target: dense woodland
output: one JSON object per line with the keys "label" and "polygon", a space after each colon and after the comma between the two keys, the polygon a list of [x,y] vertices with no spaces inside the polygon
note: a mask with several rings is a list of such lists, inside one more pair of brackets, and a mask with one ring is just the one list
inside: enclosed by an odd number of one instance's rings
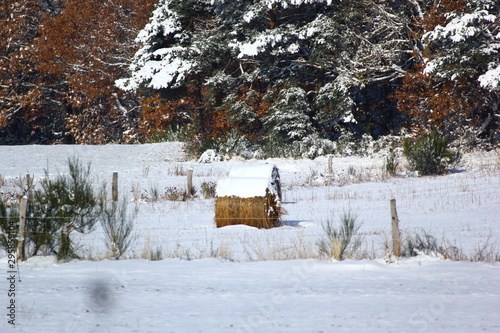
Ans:
{"label": "dense woodland", "polygon": [[275,0],[253,1],[205,0],[116,0],[110,1],[76,0],[1,0],[0,12],[0,144],[49,144],[62,143],[93,144],[150,142],[168,140],[185,140],[194,153],[210,148],[248,156],[311,156],[338,151],[346,143],[392,135],[409,135],[435,130],[466,147],[491,147],[499,144],[500,66],[500,0]]}

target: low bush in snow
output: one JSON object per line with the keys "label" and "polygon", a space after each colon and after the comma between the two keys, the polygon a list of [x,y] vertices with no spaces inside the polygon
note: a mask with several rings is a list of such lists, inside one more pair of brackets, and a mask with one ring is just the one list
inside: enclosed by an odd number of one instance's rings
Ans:
{"label": "low bush in snow", "polygon": [[432,131],[431,133],[421,136],[414,141],[408,140],[404,141],[404,154],[408,160],[410,166],[414,171],[418,171],[422,175],[432,175],[441,174],[445,172],[447,168],[453,167],[460,161],[461,155],[459,152],[450,150],[448,147],[448,140],[442,136],[436,131]]}
{"label": "low bush in snow", "polygon": [[208,182],[204,181],[201,185],[201,194],[202,198],[206,199],[210,198],[214,198],[216,195],[216,183],[214,182]]}
{"label": "low bush in snow", "polygon": [[386,157],[384,164],[385,171],[388,175],[393,176],[395,176],[399,162],[397,158],[396,153],[394,149],[390,149],[390,150]]}
{"label": "low bush in snow", "polygon": [[[129,249],[135,238],[132,233],[133,229],[135,216],[128,216],[127,204],[128,202],[125,198],[120,202],[103,203],[100,221],[106,238],[106,245],[113,258],[118,259],[123,256],[125,252]],[[137,209],[134,214],[137,215]]]}
{"label": "low bush in snow", "polygon": [[350,212],[344,213],[340,220],[341,224],[337,229],[331,220],[326,221],[322,226],[326,236],[318,242],[319,250],[321,256],[324,256],[338,260],[342,260],[353,255],[361,245],[361,239],[356,236],[360,226],[356,221],[356,217]]}

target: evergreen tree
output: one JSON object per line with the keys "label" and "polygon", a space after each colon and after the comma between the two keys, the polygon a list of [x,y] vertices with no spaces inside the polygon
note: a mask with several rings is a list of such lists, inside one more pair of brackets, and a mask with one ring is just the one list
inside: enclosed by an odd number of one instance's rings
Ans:
{"label": "evergreen tree", "polygon": [[437,128],[451,137],[458,138],[466,136],[469,144],[476,145],[478,137],[484,137],[494,141],[500,125],[494,117],[500,106],[499,84],[500,80],[500,30],[499,26],[500,2],[491,0],[480,0],[458,1],[445,0],[430,10],[423,27],[429,30],[421,37],[424,49],[422,61],[405,79],[402,87],[396,95],[398,99],[400,108],[411,114],[411,127],[425,129]]}
{"label": "evergreen tree", "polygon": [[[359,117],[370,118],[370,101],[356,104],[351,95],[362,94],[366,86],[387,84],[400,78],[409,62],[412,45],[404,31],[407,22],[397,16],[402,9],[394,5],[359,0],[344,2],[315,0],[291,1],[227,1],[189,0],[181,1],[161,0],[149,23],[136,38],[142,46],[132,62],[130,77],[116,82],[123,90],[139,92],[147,98],[142,101],[147,105],[163,99],[169,107],[144,115],[145,124],[159,123],[158,119],[170,119],[159,128],[146,127],[146,134],[150,136],[171,130],[181,113],[185,115],[183,124],[201,141],[207,140],[216,145],[223,145],[229,134],[238,133],[257,145],[259,141],[280,138],[280,142],[291,143],[297,141],[312,142],[311,138],[331,139],[339,136],[339,127],[346,125],[344,120]],[[250,128],[261,133],[256,141],[250,133]],[[382,127],[386,119],[378,118]],[[187,115],[185,102],[189,104]],[[359,135],[364,131],[358,127]]]}
{"label": "evergreen tree", "polygon": [[311,120],[309,115],[311,111],[306,92],[301,87],[291,87],[280,90],[276,102],[272,104],[269,110],[269,115],[264,118],[264,125],[266,126],[268,135],[272,137],[281,137],[286,142],[301,140],[308,136],[311,132],[312,128]]}

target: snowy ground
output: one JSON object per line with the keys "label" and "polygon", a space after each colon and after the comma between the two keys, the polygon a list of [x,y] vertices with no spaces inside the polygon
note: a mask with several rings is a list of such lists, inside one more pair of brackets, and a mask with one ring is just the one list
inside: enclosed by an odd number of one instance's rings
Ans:
{"label": "snowy ground", "polygon": [[[405,258],[389,264],[383,259],[390,236],[389,200],[395,197],[404,237],[422,229],[432,235],[441,243],[461,249],[466,257],[497,252],[500,235],[500,152],[466,154],[455,173],[438,177],[408,177],[402,168],[398,177],[388,178],[383,175],[383,157],[364,158],[356,157],[333,158],[334,177],[327,175],[327,159],[247,161],[235,158],[228,162],[202,164],[186,159],[179,144],[153,144],[149,145],[67,146],[0,146],[0,192],[11,191],[17,178],[28,173],[39,179],[47,168],[50,174],[65,173],[67,158],[77,156],[82,162],[91,162],[95,184],[111,183],[112,171],[119,171],[120,193],[139,208],[136,230],[137,240],[125,260],[75,261],[57,265],[52,257],[35,257],[20,265],[21,281],[16,280],[16,332],[186,332],[405,332],[436,331],[459,332],[500,331],[500,269],[497,263],[453,262],[434,255]],[[150,202],[146,199],[156,190],[162,194],[167,187],[185,188],[185,170],[194,168],[195,186],[199,189],[202,182],[216,181],[236,165],[274,163],[280,168],[287,214],[284,227],[268,230],[237,226],[215,229],[213,219],[213,199],[196,198],[185,202]],[[331,262],[319,259],[317,242],[324,235],[321,224],[328,220],[336,221],[346,211],[351,211],[362,224],[360,231],[364,244],[353,260]],[[81,245],[81,255],[87,259],[103,259],[108,256],[102,232],[98,227],[92,234],[73,237]],[[9,306],[7,260],[3,251],[0,260],[2,287],[2,308]],[[6,315],[2,317],[0,332],[11,329]],[[162,261],[144,260],[154,254],[160,254]]]}

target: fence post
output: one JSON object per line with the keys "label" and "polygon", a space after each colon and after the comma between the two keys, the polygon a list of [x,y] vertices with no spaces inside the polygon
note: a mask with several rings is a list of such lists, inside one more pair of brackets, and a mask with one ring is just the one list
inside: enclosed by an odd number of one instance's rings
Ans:
{"label": "fence post", "polygon": [[328,171],[329,175],[333,175],[333,155],[328,155]]}
{"label": "fence post", "polygon": [[118,200],[118,172],[113,172],[112,185],[112,200],[113,202],[117,202]]}
{"label": "fence post", "polygon": [[30,174],[28,174],[26,175],[27,183],[27,189],[28,199],[32,198],[32,196],[33,190],[32,192],[33,184],[33,179]]}
{"label": "fence post", "polygon": [[190,167],[187,171],[187,193],[188,197],[192,197],[191,196],[193,192],[193,169],[191,168]]}
{"label": "fence post", "polygon": [[394,255],[398,257],[401,255],[401,238],[399,226],[399,221],[397,213],[396,204],[396,200],[391,198],[390,203],[391,216],[392,222],[391,220],[392,230],[393,252]]}
{"label": "fence post", "polygon": [[28,197],[24,196],[20,199],[19,218],[20,218],[19,223],[18,244],[17,248],[18,260],[22,261],[26,260],[24,244],[25,244],[24,238],[25,234],[25,226],[27,211],[27,198]]}

